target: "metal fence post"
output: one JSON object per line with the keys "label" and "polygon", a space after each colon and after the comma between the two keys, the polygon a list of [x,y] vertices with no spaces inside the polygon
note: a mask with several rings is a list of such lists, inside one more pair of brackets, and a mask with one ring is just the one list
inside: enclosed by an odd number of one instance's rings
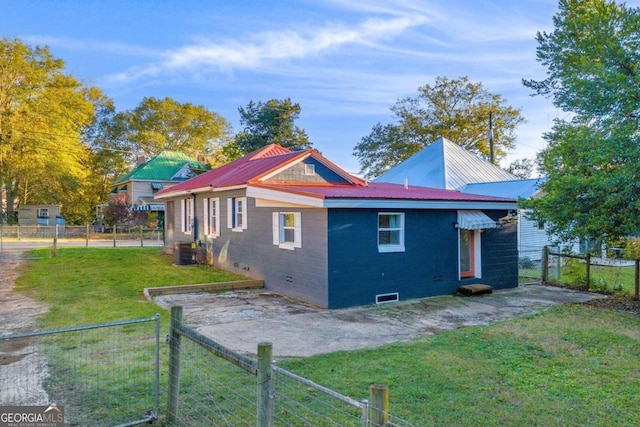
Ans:
{"label": "metal fence post", "polygon": [[158,419],[160,415],[160,410],[159,408],[160,404],[159,399],[160,401],[160,315],[158,312],[155,316],[155,368],[154,401],[154,418]]}
{"label": "metal fence post", "polygon": [[370,407],[369,405],[369,401],[365,398],[362,402],[361,424],[361,427],[367,427],[369,424],[369,418],[368,416]]}
{"label": "metal fence post", "polygon": [[590,253],[587,253],[585,258],[586,262],[586,287],[588,291],[590,288],[590,273],[591,257]]}
{"label": "metal fence post", "polygon": [[179,408],[178,404],[179,398],[180,376],[181,337],[176,328],[182,323],[182,306],[171,306],[170,333],[170,340],[168,386],[167,416],[166,420],[169,425],[177,425]]}
{"label": "metal fence post", "polygon": [[640,297],[640,259],[636,259],[635,262],[634,283],[635,281],[635,294],[634,298],[639,301]]}
{"label": "metal fence post", "polygon": [[271,387],[272,365],[272,343],[264,342],[258,344],[257,386],[257,427],[271,427],[274,425],[273,414],[273,403],[270,391]]}
{"label": "metal fence post", "polygon": [[369,386],[370,394],[370,408],[371,412],[370,419],[372,425],[375,426],[384,427],[388,425],[389,405],[388,386],[379,384],[373,384]]}

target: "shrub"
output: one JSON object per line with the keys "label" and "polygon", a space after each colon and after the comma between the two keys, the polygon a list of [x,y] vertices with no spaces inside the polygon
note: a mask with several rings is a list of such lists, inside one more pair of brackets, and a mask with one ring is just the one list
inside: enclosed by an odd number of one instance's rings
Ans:
{"label": "shrub", "polygon": [[623,254],[624,254],[624,258],[629,259],[640,259],[640,238],[636,237],[626,239],[625,246]]}
{"label": "shrub", "polygon": [[524,269],[534,269],[536,266],[535,262],[528,257],[521,257],[523,258],[519,258],[519,268]]}

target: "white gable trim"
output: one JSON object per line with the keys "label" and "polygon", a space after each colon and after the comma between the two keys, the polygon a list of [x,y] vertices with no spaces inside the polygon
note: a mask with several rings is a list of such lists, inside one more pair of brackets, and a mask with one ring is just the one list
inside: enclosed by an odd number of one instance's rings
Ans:
{"label": "white gable trim", "polygon": [[267,202],[274,202],[271,206],[283,204],[310,207],[315,207],[319,208],[323,207],[323,199],[315,197],[311,197],[307,196],[278,190],[248,186],[246,193],[247,197],[252,197],[256,199],[261,199],[262,206],[267,206]]}

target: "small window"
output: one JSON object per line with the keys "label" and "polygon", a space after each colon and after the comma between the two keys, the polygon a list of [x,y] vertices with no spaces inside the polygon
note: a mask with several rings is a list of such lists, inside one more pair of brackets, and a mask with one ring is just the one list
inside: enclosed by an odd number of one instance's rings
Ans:
{"label": "small window", "polygon": [[239,198],[235,200],[235,207],[234,218],[235,216],[234,227],[237,228],[245,228],[243,227],[244,221],[244,200],[241,198]]}
{"label": "small window", "polygon": [[193,219],[193,199],[189,198],[190,199],[183,199],[181,204],[182,212],[182,216],[181,231],[188,234],[192,233]]}
{"label": "small window", "polygon": [[405,252],[404,241],[404,213],[378,213],[378,248],[379,252]]}
{"label": "small window", "polygon": [[297,212],[273,212],[273,244],[278,246],[283,249],[288,249],[301,248],[301,231],[302,227],[301,222],[301,213]]}
{"label": "small window", "polygon": [[246,197],[236,197],[227,199],[227,227],[232,229],[234,231],[242,231],[247,228],[247,201]]}
{"label": "small window", "polygon": [[49,216],[49,209],[47,208],[39,208],[38,211],[38,217],[41,218],[48,218]]}
{"label": "small window", "polygon": [[304,175],[315,175],[315,165],[313,164],[305,164],[304,167]]}
{"label": "small window", "polygon": [[220,227],[219,204],[219,198],[205,198],[204,201],[204,210],[206,219],[204,223],[205,229],[205,234],[209,236],[216,237],[220,235],[219,231]]}

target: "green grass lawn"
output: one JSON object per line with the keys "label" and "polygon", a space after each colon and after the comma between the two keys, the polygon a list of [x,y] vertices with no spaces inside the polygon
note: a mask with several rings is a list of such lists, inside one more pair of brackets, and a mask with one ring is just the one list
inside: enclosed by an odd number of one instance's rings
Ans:
{"label": "green grass lawn", "polygon": [[50,328],[151,316],[164,310],[143,299],[143,289],[150,287],[221,282],[245,278],[210,266],[172,266],[172,258],[163,254],[158,247],[146,248],[63,248],[58,250],[58,256],[51,259],[49,249],[31,251],[31,257],[37,260],[25,263],[16,284],[16,289],[49,306],[49,311],[41,320],[41,327]]}
{"label": "green grass lawn", "polygon": [[[493,426],[539,425],[544,426],[581,426],[640,425],[640,318],[637,314],[621,313],[575,305],[554,308],[535,316],[479,327],[469,327],[417,340],[364,351],[341,352],[301,359],[280,360],[280,366],[358,400],[368,397],[368,386],[376,382],[390,386],[391,413],[416,425]],[[37,259],[26,263],[18,280],[18,289],[49,305],[51,311],[41,319],[40,328],[56,327],[148,316],[161,312],[165,329],[167,313],[141,298],[144,287],[232,280],[238,277],[209,267],[176,267],[156,248],[60,248],[58,258],[47,258],[48,250],[32,252]],[[166,346],[163,346],[163,364],[166,364]],[[110,397],[100,396],[102,402]]]}
{"label": "green grass lawn", "polygon": [[392,414],[418,425],[494,426],[575,426],[640,425],[640,319],[637,315],[615,313],[575,305],[555,308],[537,316],[479,327],[466,328],[415,341],[367,351],[345,352],[280,362],[279,365],[354,398],[366,397],[369,384],[386,383],[390,389],[390,402]]}

